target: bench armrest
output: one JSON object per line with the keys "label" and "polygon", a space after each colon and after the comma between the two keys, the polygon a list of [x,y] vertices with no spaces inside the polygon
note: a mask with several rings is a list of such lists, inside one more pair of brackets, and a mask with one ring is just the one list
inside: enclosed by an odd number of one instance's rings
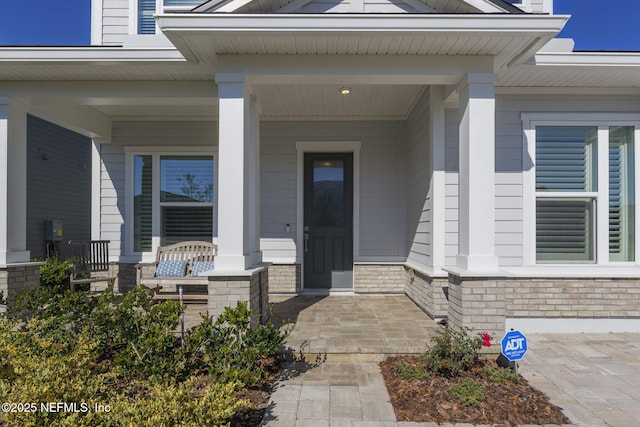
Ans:
{"label": "bench armrest", "polygon": [[140,281],[143,277],[143,275],[145,267],[153,267],[154,271],[157,266],[157,262],[148,262],[144,263],[139,263],[135,265],[136,271],[136,284],[140,284]]}

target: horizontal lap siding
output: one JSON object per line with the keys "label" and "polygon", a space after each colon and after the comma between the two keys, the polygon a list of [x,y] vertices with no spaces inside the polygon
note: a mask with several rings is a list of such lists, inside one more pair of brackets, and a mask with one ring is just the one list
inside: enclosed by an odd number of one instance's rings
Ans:
{"label": "horizontal lap siding", "polygon": [[458,253],[458,170],[459,165],[458,152],[458,110],[446,110],[445,115],[445,265],[451,266],[456,264],[456,257]]}
{"label": "horizontal lap siding", "polygon": [[419,100],[407,121],[406,128],[406,154],[407,204],[407,239],[409,246],[408,260],[414,264],[425,266],[433,266],[432,201],[429,190],[429,186],[432,174],[431,161],[429,153],[429,140],[430,136],[429,123],[429,97],[427,91]]}
{"label": "horizontal lap siding", "polygon": [[[364,122],[282,122],[270,121],[261,124],[261,229],[263,257],[266,261],[294,262],[296,257],[297,205],[297,158],[296,141],[361,141],[360,182],[360,257],[386,256],[396,257],[401,255],[403,242],[403,222],[402,195],[398,193],[399,174],[398,123],[392,121]],[[290,224],[290,233],[286,234],[286,224]]]}
{"label": "horizontal lap siding", "polygon": [[126,0],[103,0],[103,21],[102,25],[103,39],[103,45],[122,45],[124,38],[129,34],[129,2]]}
{"label": "horizontal lap siding", "polygon": [[495,204],[496,212],[496,255],[498,256],[500,265],[507,266],[518,266],[523,264],[523,228],[522,167],[523,163],[522,154],[523,129],[519,111],[513,109],[498,96],[496,102],[496,171],[495,184],[496,200]]}
{"label": "horizontal lap siding", "polygon": [[71,239],[91,239],[91,139],[79,134],[36,117],[29,115],[27,123],[27,248],[35,259],[46,256],[44,225],[46,220],[63,220],[63,241],[60,245],[60,250],[63,256],[70,255],[65,242]]}
{"label": "horizontal lap siding", "polygon": [[113,122],[112,142],[101,146],[102,163],[101,176],[101,239],[111,240],[112,255],[127,255],[122,252],[124,248],[123,242],[126,188],[125,183],[125,154],[124,147],[129,146],[169,147],[180,146],[210,146],[212,153],[217,152],[217,124],[213,122],[164,122],[160,121],[144,122]]}

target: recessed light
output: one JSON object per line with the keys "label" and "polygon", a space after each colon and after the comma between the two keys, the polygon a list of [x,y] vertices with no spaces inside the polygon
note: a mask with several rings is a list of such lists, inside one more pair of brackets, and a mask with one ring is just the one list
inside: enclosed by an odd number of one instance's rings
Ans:
{"label": "recessed light", "polygon": [[349,95],[351,92],[351,88],[347,87],[341,87],[340,89],[340,93],[343,95]]}

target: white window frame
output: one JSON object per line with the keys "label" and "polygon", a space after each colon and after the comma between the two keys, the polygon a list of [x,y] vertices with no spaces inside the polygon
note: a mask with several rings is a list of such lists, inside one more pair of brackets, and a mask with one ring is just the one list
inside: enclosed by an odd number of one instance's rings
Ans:
{"label": "white window frame", "polygon": [[[129,35],[141,35],[138,32],[138,0],[131,0],[129,4]],[[156,14],[170,12],[188,12],[196,6],[174,6],[164,7],[164,0],[156,0]],[[155,34],[161,34],[157,25],[156,25],[155,29]],[[95,1],[102,1],[100,0],[92,0]]]}
{"label": "white window frame", "polygon": [[[213,160],[213,166],[214,194],[212,204],[213,243],[217,242],[218,232],[217,228],[218,206],[217,200],[218,190],[218,181],[217,152],[209,147],[185,147],[181,146],[163,147],[140,147],[130,146],[125,148],[125,182],[126,186],[125,217],[123,236],[124,252],[127,256],[131,256],[146,262],[154,261],[157,249],[160,245],[160,206],[168,206],[176,204],[168,202],[161,203],[159,190],[160,180],[160,157],[165,156],[211,156]],[[152,246],[150,252],[134,252],[134,231],[133,227],[134,219],[134,157],[146,155],[152,156],[153,167],[152,222]],[[187,206],[183,202],[180,206]]]}
{"label": "white window frame", "polygon": [[[521,117],[523,125],[523,265],[528,266],[550,265],[546,263],[538,263],[536,259],[536,173],[535,165],[536,153],[536,135],[535,130],[537,126],[592,126],[598,129],[597,165],[598,171],[597,192],[581,193],[585,197],[594,197],[596,204],[595,245],[595,261],[590,263],[576,262],[568,262],[554,265],[572,266],[590,264],[606,266],[628,266],[637,265],[640,259],[640,210],[638,206],[640,199],[640,173],[638,169],[640,164],[640,114],[628,113],[601,113],[590,112],[586,113],[522,113]],[[609,262],[609,187],[608,183],[609,167],[609,130],[610,126],[634,126],[634,157],[636,170],[634,175],[635,183],[635,260],[630,262]],[[543,197],[561,197],[563,193],[545,193]]]}

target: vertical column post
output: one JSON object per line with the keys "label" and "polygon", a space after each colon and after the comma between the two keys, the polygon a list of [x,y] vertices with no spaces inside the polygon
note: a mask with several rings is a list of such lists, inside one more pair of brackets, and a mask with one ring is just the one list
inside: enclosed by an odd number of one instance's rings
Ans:
{"label": "vertical column post", "polygon": [[255,108],[251,108],[251,101],[245,75],[240,73],[220,73],[216,75],[219,98],[219,147],[218,170],[218,252],[214,270],[223,271],[239,271],[244,270],[260,262],[258,217],[256,211],[259,201],[259,162],[257,122],[258,118]]}
{"label": "vertical column post", "polygon": [[493,271],[498,270],[498,260],[495,254],[495,88],[496,76],[492,74],[468,74],[459,87],[460,118],[459,131],[459,251],[455,265],[461,269],[474,272]]}
{"label": "vertical column post", "polygon": [[15,100],[0,97],[0,266],[15,263],[28,263],[30,259],[30,254],[26,247],[27,185],[27,111]]}

